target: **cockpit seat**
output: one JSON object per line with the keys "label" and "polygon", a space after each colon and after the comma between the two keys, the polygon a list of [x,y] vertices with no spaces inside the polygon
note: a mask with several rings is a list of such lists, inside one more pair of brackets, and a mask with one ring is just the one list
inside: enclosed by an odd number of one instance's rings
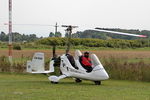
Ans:
{"label": "cockpit seat", "polygon": [[75,63],[74,57],[72,55],[68,54],[66,54],[67,57],[72,66],[76,69],[78,69],[78,68]]}

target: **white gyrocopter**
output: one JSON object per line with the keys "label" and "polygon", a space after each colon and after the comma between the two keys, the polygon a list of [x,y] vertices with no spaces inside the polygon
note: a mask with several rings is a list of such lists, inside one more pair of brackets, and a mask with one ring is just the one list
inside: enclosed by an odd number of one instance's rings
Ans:
{"label": "white gyrocopter", "polygon": [[[108,74],[101,63],[97,56],[95,54],[91,54],[90,57],[91,58],[92,66],[93,70],[90,72],[86,72],[86,71],[82,66],[82,65],[79,60],[82,55],[82,54],[79,49],[75,51],[75,57],[74,55],[73,60],[70,60],[68,56],[69,54],[70,44],[70,40],[73,27],[74,28],[76,28],[76,26],[70,26],[72,25],[66,26],[68,25],[63,25],[63,27],[67,27],[66,32],[68,32],[69,36],[68,41],[66,53],[61,56],[60,57],[60,70],[62,74],[60,76],[52,75],[47,78],[52,82],[50,83],[57,83],[62,79],[67,78],[65,77],[70,77],[78,79],[89,80],[94,82],[96,86],[97,85],[101,85],[101,81],[109,79],[109,75]],[[35,53],[32,59],[32,61],[27,61],[27,72],[35,74],[46,74],[51,73],[55,71],[54,65],[55,61],[54,59],[51,59],[49,65],[49,70],[45,71],[44,57],[44,53],[38,52],[36,53]],[[106,32],[111,33],[125,35],[140,37],[147,37],[144,35],[131,34],[127,33],[117,32],[112,31],[104,30],[100,28],[96,28],[94,29],[90,29],[90,30]],[[81,82],[81,80],[74,80],[77,82]],[[75,64],[72,64],[73,63]]]}

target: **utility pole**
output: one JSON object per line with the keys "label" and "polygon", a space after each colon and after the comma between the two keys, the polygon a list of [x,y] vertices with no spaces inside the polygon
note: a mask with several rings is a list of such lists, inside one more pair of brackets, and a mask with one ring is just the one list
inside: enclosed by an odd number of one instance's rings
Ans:
{"label": "utility pole", "polygon": [[78,26],[65,25],[62,25],[62,27],[67,27],[67,29],[65,30],[68,35],[67,45],[66,54],[68,54],[70,50],[71,42],[71,38],[72,34],[71,36],[72,32],[73,27],[74,28],[78,28]]}
{"label": "utility pole", "polygon": [[12,0],[9,0],[9,23],[8,21],[9,25],[8,23],[9,27],[9,41],[8,45],[9,51],[8,52],[9,58],[9,62],[12,63]]}
{"label": "utility pole", "polygon": [[57,29],[58,25],[56,21],[55,30],[55,35],[54,35],[56,38]]}

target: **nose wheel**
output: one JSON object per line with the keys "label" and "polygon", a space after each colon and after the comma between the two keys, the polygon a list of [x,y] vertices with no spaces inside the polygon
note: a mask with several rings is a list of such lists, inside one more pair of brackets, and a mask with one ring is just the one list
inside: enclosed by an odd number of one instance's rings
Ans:
{"label": "nose wheel", "polygon": [[94,81],[95,85],[101,85],[101,81]]}
{"label": "nose wheel", "polygon": [[51,81],[52,84],[58,84],[58,82]]}

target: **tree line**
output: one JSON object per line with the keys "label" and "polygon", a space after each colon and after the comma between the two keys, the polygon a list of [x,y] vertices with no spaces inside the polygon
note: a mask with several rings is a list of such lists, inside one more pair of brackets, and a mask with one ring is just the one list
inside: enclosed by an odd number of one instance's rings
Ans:
{"label": "tree line", "polygon": [[[18,33],[19,32],[13,32],[12,34],[12,38],[13,42],[19,42],[28,41],[32,41],[40,39],[41,38],[39,38],[34,34],[27,35]],[[1,32],[0,35],[0,41],[1,41],[5,42],[9,40],[9,35],[3,32]]]}
{"label": "tree line", "polygon": [[[27,41],[28,42],[38,40],[44,38],[42,37],[37,37],[36,34],[24,35],[26,34],[21,34],[17,32],[13,32],[12,34],[12,38],[13,42],[20,42]],[[9,35],[3,32],[1,32],[0,35],[0,41],[6,42],[7,40],[8,42],[9,36]],[[58,31],[55,35],[53,32],[50,32],[49,35],[49,37],[62,37],[62,34],[59,32]]]}

